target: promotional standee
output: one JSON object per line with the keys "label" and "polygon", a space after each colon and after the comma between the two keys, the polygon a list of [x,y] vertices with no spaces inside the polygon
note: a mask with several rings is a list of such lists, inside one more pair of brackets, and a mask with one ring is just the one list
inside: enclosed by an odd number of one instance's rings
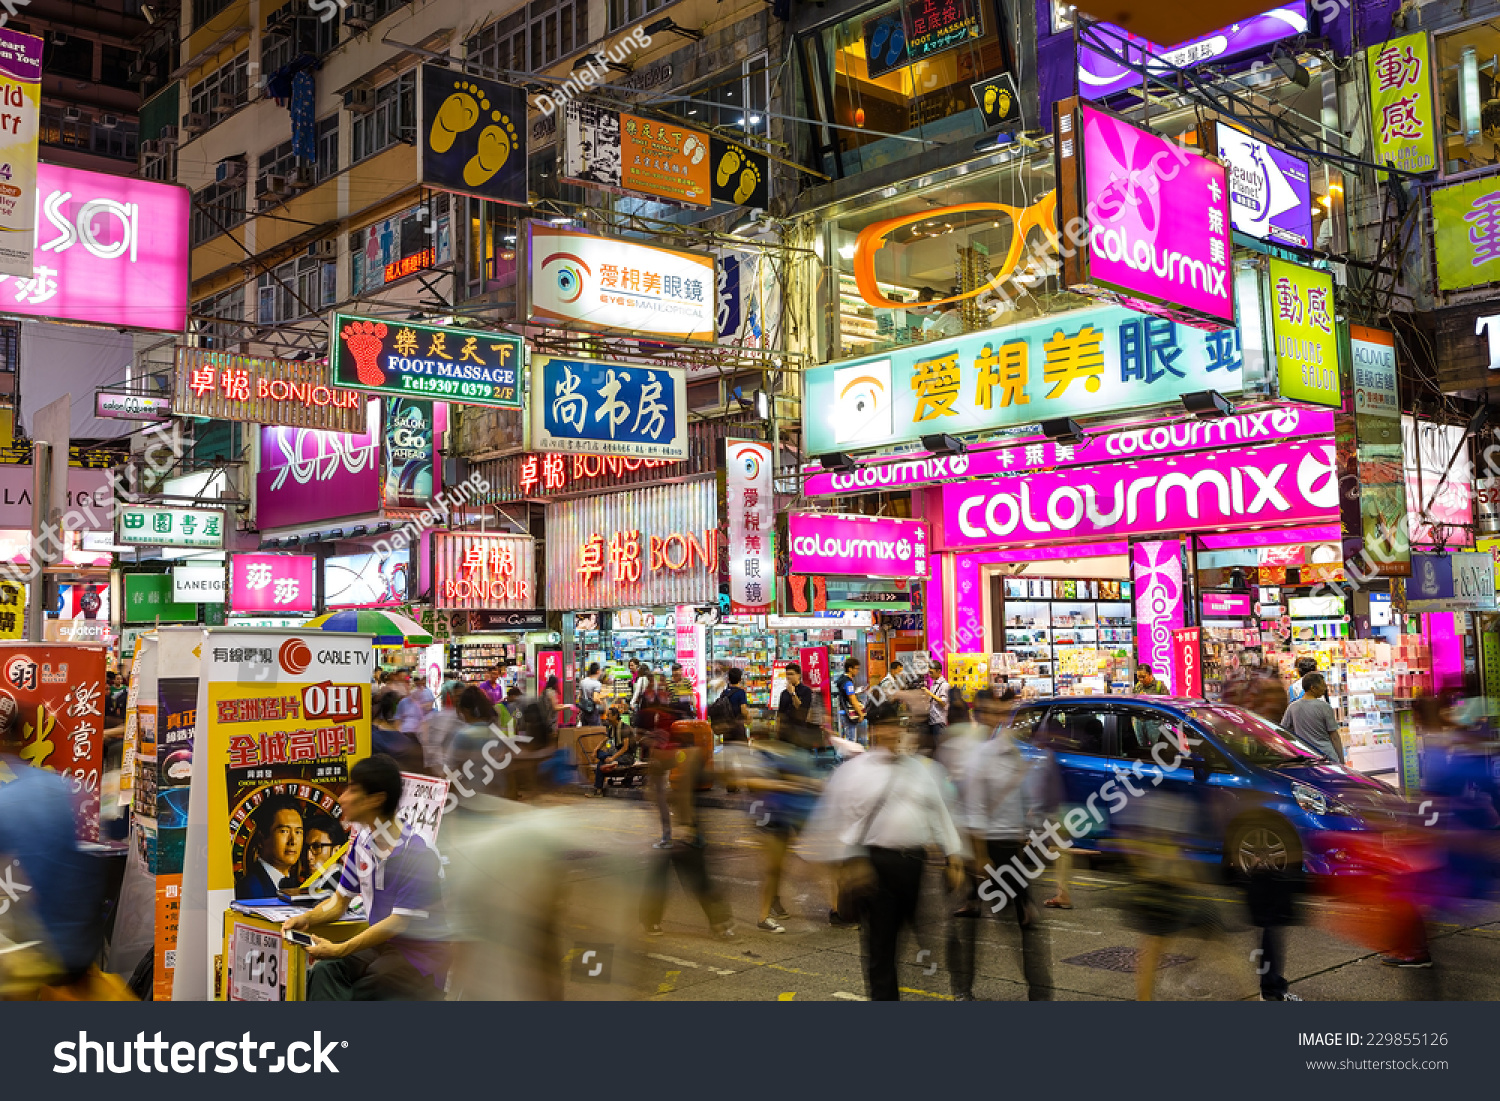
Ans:
{"label": "promotional standee", "polygon": [[225,629],[203,632],[188,829],[204,831],[206,846],[193,846],[184,867],[175,1000],[202,1000],[224,995],[228,983],[221,952],[225,912],[232,900],[274,899],[281,880],[307,878],[310,841],[321,836],[341,846],[348,837],[337,802],[352,763],[370,753],[369,700],[375,656],[370,635]]}
{"label": "promotional standee", "polygon": [[104,646],[88,644],[36,644],[4,641],[0,648],[0,719],[18,710],[23,718],[18,739],[0,739],[0,751],[18,757],[24,764],[57,772],[66,779],[74,795],[79,839],[92,842],[99,839],[106,655]]}

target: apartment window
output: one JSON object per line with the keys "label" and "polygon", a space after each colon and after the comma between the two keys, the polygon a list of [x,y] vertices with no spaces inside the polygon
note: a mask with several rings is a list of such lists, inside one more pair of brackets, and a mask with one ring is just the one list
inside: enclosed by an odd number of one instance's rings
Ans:
{"label": "apartment window", "polygon": [[409,72],[375,90],[373,108],[363,113],[354,115],[352,126],[352,148],[351,163],[357,163],[382,151],[404,140],[412,140],[415,135],[415,74]]}
{"label": "apartment window", "polygon": [[197,114],[227,113],[247,102],[249,85],[248,78],[248,50],[238,55],[228,64],[212,72],[191,87],[189,98],[189,112]]}
{"label": "apartment window", "polygon": [[191,243],[195,247],[205,242],[219,233],[245,222],[247,216],[246,207],[247,189],[243,179],[233,183],[211,184],[194,194],[191,227]]}
{"label": "apartment window", "polygon": [[529,5],[490,25],[469,39],[466,44],[467,58],[485,68],[521,72],[540,71],[588,46],[588,0],[534,0]]}
{"label": "apartment window", "polygon": [[339,170],[339,114],[335,113],[317,122],[317,160],[314,166],[314,181],[320,183],[337,174]]}
{"label": "apartment window", "polygon": [[117,120],[111,125],[105,125],[102,121],[96,120],[92,123],[90,149],[96,154],[135,161],[138,154],[138,123]]}
{"label": "apartment window", "polygon": [[667,6],[673,0],[610,0],[610,28],[612,32],[622,29]]}
{"label": "apartment window", "polygon": [[53,105],[42,105],[39,114],[39,139],[42,144],[69,147],[87,150],[91,147],[91,120],[73,109],[78,118],[68,118],[69,108]]}
{"label": "apartment window", "polygon": [[204,348],[223,349],[237,344],[244,339],[245,303],[245,286],[241,285],[232,289],[194,304],[191,312],[201,318],[212,318],[221,320],[198,322],[198,332]]}
{"label": "apartment window", "polygon": [[20,327],[19,322],[2,322],[0,326],[0,371],[13,374],[18,371],[19,359]]}
{"label": "apartment window", "polygon": [[407,5],[412,0],[375,0],[370,4],[375,10],[376,20],[381,19]]}
{"label": "apartment window", "polygon": [[320,58],[337,45],[338,21],[334,19],[323,20],[308,15],[295,17],[274,29],[268,28],[261,41],[261,72],[269,76],[292,62],[298,56],[305,53]]}
{"label": "apartment window", "polygon": [[95,43],[92,39],[52,32],[48,36],[43,54],[45,74],[91,82],[94,78],[94,53]]}
{"label": "apartment window", "polygon": [[261,274],[258,281],[257,310],[257,324],[270,325],[294,321],[311,316],[335,303],[336,265],[331,261],[302,257],[279,266],[272,272]]}
{"label": "apartment window", "polygon": [[139,56],[137,51],[108,44],[102,44],[101,50],[100,83],[109,87],[131,90],[135,90],[137,82],[131,76],[131,68],[136,62]]}
{"label": "apartment window", "polygon": [[737,130],[747,135],[768,136],[768,122],[766,113],[769,96],[768,58],[766,54],[758,54],[683,93],[683,97],[697,102],[673,104],[664,108],[685,118],[691,125],[721,132]]}
{"label": "apartment window", "polygon": [[201,28],[216,15],[228,8],[234,0],[193,0],[193,26],[195,30]]}

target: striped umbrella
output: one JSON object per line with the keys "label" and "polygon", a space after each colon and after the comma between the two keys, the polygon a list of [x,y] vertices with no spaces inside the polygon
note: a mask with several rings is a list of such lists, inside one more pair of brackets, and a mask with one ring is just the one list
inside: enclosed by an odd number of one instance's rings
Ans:
{"label": "striped umbrella", "polygon": [[375,609],[344,609],[313,618],[304,625],[305,630],[374,634],[374,645],[395,646],[429,645],[432,641],[431,634],[410,618],[392,612]]}

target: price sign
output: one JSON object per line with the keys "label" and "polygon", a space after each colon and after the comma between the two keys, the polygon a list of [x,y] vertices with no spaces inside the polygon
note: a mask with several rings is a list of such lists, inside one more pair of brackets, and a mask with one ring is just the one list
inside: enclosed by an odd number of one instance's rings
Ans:
{"label": "price sign", "polygon": [[418,774],[402,773],[403,785],[402,797],[397,810],[397,818],[403,830],[409,830],[419,836],[430,846],[436,847],[436,839],[449,787],[449,781]]}
{"label": "price sign", "polygon": [[287,993],[288,949],[279,932],[267,931],[244,924],[236,924],[232,934],[229,995],[229,1001],[252,1002],[285,1001]]}

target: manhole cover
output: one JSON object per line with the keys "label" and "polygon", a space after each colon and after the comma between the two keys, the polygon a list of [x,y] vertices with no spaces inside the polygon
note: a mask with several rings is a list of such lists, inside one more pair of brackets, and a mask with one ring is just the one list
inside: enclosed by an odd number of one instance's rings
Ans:
{"label": "manhole cover", "polygon": [[[1062,962],[1078,966],[1122,973],[1134,973],[1136,969],[1137,948],[1117,947],[1104,948],[1066,959]],[[1189,962],[1195,957],[1181,955],[1163,954],[1158,965],[1158,971]]]}

